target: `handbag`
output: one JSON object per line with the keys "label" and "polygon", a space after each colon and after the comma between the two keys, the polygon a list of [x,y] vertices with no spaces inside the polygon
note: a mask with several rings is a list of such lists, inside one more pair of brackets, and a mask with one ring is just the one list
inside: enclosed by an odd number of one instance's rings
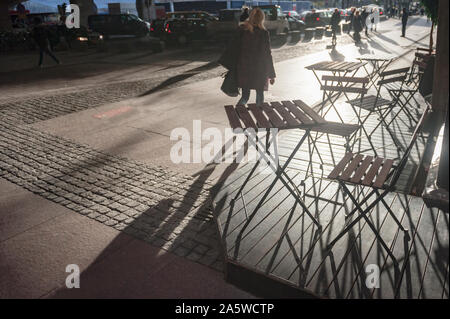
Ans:
{"label": "handbag", "polygon": [[239,89],[237,83],[236,74],[237,73],[233,71],[229,71],[225,74],[223,82],[221,86],[221,90],[227,95],[231,97],[235,97],[239,95],[240,95]]}

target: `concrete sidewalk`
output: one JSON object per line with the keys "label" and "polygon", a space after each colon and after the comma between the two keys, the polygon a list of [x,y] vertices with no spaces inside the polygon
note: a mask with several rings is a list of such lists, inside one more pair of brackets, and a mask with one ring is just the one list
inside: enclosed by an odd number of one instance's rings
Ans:
{"label": "concrete sidewalk", "polygon": [[[215,127],[222,129],[229,126],[223,106],[235,103],[237,99],[228,97],[219,90],[223,78],[215,78],[111,104],[107,104],[80,112],[34,124],[36,129],[81,142],[110,153],[124,156],[138,160],[165,166],[177,171],[194,174],[200,171],[206,164],[173,164],[170,159],[170,149],[175,142],[170,143],[169,136],[174,128],[183,127],[192,132],[192,120],[202,120],[202,128]],[[418,45],[417,40],[428,36],[429,29],[425,19],[421,19],[407,29],[409,38],[400,38],[397,30],[384,34],[371,36],[365,48],[359,48],[353,44],[340,47],[333,53],[327,50],[277,63],[275,68],[277,75],[276,82],[265,94],[266,101],[276,101],[292,99],[300,99],[311,104],[318,101],[322,94],[318,83],[311,72],[304,67],[323,60],[353,60],[362,56],[389,56],[398,57],[414,49]],[[402,57],[395,63],[410,64],[410,58]],[[200,148],[206,141],[201,144],[186,140],[185,143],[191,143],[193,149]],[[218,168],[212,177],[218,177],[222,171]],[[104,118],[97,118],[104,113]],[[255,97],[251,94],[251,101]]]}
{"label": "concrete sidewalk", "polygon": [[[207,267],[156,247],[98,221],[75,213],[70,209],[34,194],[2,178],[0,182],[0,226],[0,298],[80,297],[97,298],[133,297],[154,298],[246,298],[252,296],[225,283],[219,268]],[[170,172],[194,176],[194,184],[200,175],[206,180],[214,180],[225,172],[226,164],[210,167],[204,172],[205,163],[189,164],[173,164],[169,155],[173,142],[169,139],[171,131],[178,127],[186,127],[191,133],[193,120],[202,120],[203,129],[209,127],[225,128],[229,125],[222,105],[235,103],[237,99],[227,97],[219,90],[222,78],[216,78],[101,106],[28,125],[37,132],[45,132],[69,142],[84,144],[91,149],[142,162],[153,166],[162,165]],[[291,99],[301,99],[308,103],[316,102],[320,93],[318,84],[311,73],[303,67],[321,60],[338,59],[353,60],[361,55],[360,49],[352,45],[338,47],[338,54],[331,55],[325,50],[315,54],[276,63],[277,81],[266,95],[268,101]],[[408,38],[399,38],[399,30],[372,37],[363,53],[379,55],[391,54],[398,57],[418,45],[415,41],[426,36],[429,31],[424,18],[408,28]],[[69,264],[78,264],[81,270],[81,289],[66,289],[64,284],[67,274],[64,267]],[[183,140],[193,149],[202,147],[207,141],[195,142],[191,140]],[[411,63],[408,59],[400,59],[398,63]]]}

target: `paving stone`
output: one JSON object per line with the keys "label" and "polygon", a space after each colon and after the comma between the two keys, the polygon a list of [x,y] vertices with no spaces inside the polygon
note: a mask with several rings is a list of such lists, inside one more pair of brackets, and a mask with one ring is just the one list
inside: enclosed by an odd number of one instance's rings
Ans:
{"label": "paving stone", "polygon": [[192,261],[199,261],[202,257],[203,256],[199,254],[194,251],[192,251],[185,257],[188,259]]}
{"label": "paving stone", "polygon": [[[45,198],[120,231],[149,242],[154,245],[184,256],[190,252],[189,259],[196,260],[208,256],[201,263],[209,266],[211,259],[218,257],[218,253],[210,254],[217,242],[215,232],[198,228],[198,224],[193,217],[200,219],[203,223],[208,220],[209,211],[202,214],[193,211],[193,205],[202,206],[209,199],[209,194],[203,191],[197,180],[159,166],[154,166],[120,157],[106,154],[91,148],[35,129],[26,125],[43,120],[82,110],[104,100],[92,100],[74,92],[66,97],[69,104],[59,105],[60,96],[52,98],[48,97],[22,101],[9,105],[0,105],[0,117],[2,121],[0,128],[0,176]],[[199,243],[190,239],[200,238]],[[72,100],[80,97],[85,97],[78,101]]]}
{"label": "paving stone", "polygon": [[188,256],[186,255],[191,251],[188,248],[184,247],[181,245],[179,245],[174,251],[175,254],[182,257]]}

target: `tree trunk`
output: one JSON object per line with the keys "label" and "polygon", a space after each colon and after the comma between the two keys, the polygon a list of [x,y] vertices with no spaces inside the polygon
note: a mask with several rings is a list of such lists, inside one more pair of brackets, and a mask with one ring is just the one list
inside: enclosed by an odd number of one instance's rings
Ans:
{"label": "tree trunk", "polygon": [[448,58],[449,52],[449,22],[448,17],[449,1],[445,0],[439,0],[438,24],[437,31],[436,56],[433,86],[433,99],[432,104],[433,110],[439,112],[446,121],[446,127],[444,130],[444,140],[442,145],[437,182],[437,185],[447,190],[449,189],[449,154],[448,120],[449,90],[449,62]]}
{"label": "tree trunk", "polygon": [[433,39],[434,23],[435,22],[432,22],[430,34],[429,47],[429,52],[431,53],[433,49],[434,42]]}

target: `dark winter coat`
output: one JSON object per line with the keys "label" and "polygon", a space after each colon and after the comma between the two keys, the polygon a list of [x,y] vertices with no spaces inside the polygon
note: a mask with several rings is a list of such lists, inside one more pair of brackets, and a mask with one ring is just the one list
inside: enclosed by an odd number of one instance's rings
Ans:
{"label": "dark winter coat", "polygon": [[403,12],[402,15],[402,24],[405,25],[407,24],[408,17],[408,13],[407,12]]}
{"label": "dark winter coat", "polygon": [[363,29],[363,23],[360,15],[358,16],[355,15],[353,18],[353,23],[352,23],[354,31],[357,32],[361,32]]}
{"label": "dark winter coat", "polygon": [[262,90],[267,83],[268,78],[276,78],[271,52],[269,34],[267,30],[263,30],[255,27],[253,33],[240,27],[240,38],[239,53],[237,61],[237,73],[238,85],[240,88],[244,88]]}
{"label": "dark winter coat", "polygon": [[[368,12],[364,10],[361,14],[361,17],[364,28],[366,25],[366,21],[369,14]],[[371,22],[373,23],[372,20]]]}
{"label": "dark winter coat", "polygon": [[333,12],[331,19],[331,26],[333,30],[336,30],[338,27],[341,20],[341,17],[339,12]]}
{"label": "dark winter coat", "polygon": [[49,43],[48,38],[48,32],[45,26],[41,25],[36,25],[38,26],[35,26],[32,32],[32,37],[40,48],[44,48],[48,47]]}

